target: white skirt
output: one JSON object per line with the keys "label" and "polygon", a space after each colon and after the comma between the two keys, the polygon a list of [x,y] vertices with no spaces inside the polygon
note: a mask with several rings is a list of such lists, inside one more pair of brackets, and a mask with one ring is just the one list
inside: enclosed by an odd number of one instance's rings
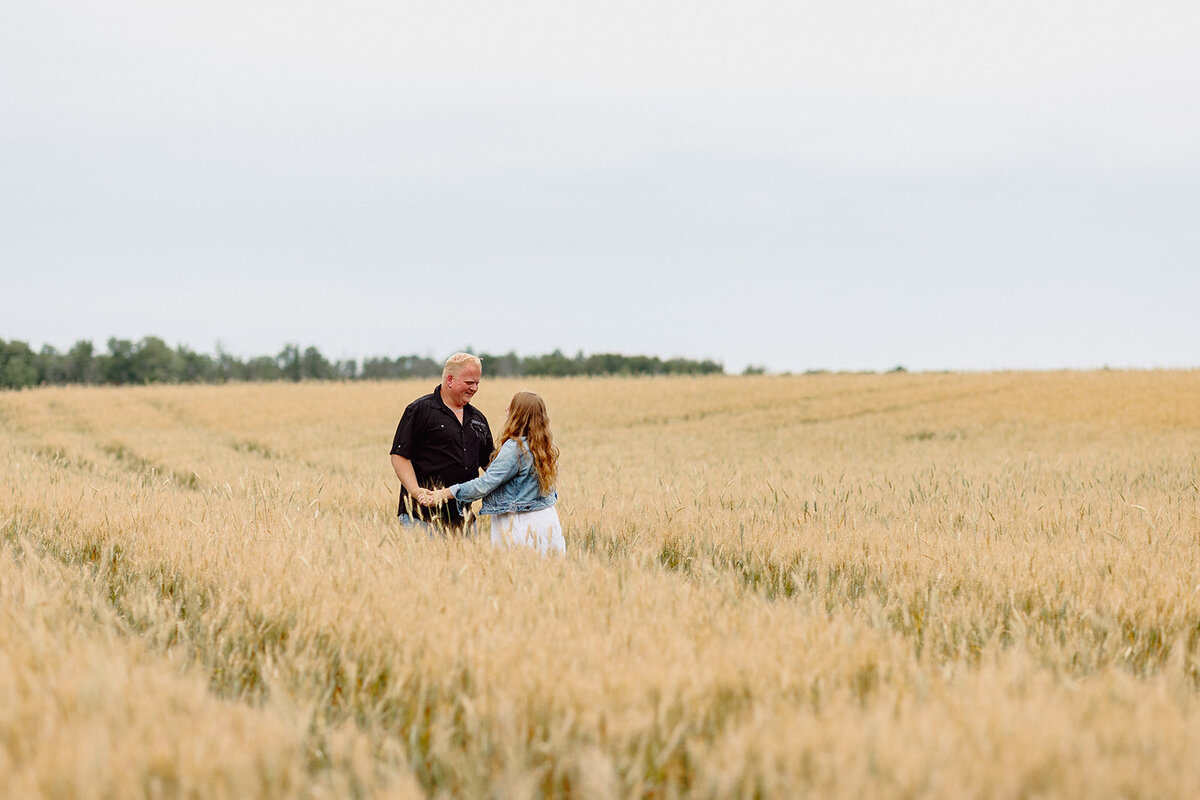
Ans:
{"label": "white skirt", "polygon": [[526,512],[516,512],[491,515],[491,542],[494,547],[503,548],[516,545],[529,547],[537,550],[543,555],[550,553],[565,554],[565,542],[558,514],[554,506],[539,510]]}

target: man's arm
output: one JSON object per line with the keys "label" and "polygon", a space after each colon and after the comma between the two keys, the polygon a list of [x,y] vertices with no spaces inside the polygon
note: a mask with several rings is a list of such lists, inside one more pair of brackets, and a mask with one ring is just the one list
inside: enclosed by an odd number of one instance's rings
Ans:
{"label": "man's arm", "polygon": [[426,490],[419,486],[411,461],[407,458],[393,453],[391,457],[392,466],[402,485],[414,499],[419,501],[422,495]]}

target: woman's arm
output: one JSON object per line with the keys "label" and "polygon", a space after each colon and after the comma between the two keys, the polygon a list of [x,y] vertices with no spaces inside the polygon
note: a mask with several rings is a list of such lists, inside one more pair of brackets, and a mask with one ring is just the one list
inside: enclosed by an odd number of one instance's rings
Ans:
{"label": "woman's arm", "polygon": [[461,503],[470,503],[489,494],[502,484],[516,475],[519,469],[519,454],[516,441],[510,439],[503,444],[500,450],[483,475],[478,478],[447,488],[451,495]]}

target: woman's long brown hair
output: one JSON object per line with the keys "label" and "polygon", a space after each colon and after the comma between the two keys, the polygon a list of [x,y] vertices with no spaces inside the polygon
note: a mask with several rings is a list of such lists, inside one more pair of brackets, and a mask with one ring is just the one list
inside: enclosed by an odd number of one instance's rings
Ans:
{"label": "woman's long brown hair", "polygon": [[524,437],[525,445],[532,456],[541,494],[546,495],[555,487],[559,450],[553,443],[546,406],[542,398],[535,393],[523,391],[514,395],[509,403],[508,415],[502,434],[497,442],[493,459],[503,444],[510,439],[515,440],[519,449],[524,449],[520,437]]}

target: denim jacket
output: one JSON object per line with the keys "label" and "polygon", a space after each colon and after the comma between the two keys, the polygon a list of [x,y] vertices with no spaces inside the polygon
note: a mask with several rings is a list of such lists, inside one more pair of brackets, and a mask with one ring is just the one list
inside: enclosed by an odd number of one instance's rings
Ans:
{"label": "denim jacket", "polygon": [[553,506],[557,500],[557,493],[554,488],[548,495],[541,495],[532,456],[524,447],[518,448],[516,440],[510,439],[503,444],[495,457],[482,476],[473,480],[451,486],[450,491],[461,505],[483,498],[481,514],[497,514],[540,510]]}

